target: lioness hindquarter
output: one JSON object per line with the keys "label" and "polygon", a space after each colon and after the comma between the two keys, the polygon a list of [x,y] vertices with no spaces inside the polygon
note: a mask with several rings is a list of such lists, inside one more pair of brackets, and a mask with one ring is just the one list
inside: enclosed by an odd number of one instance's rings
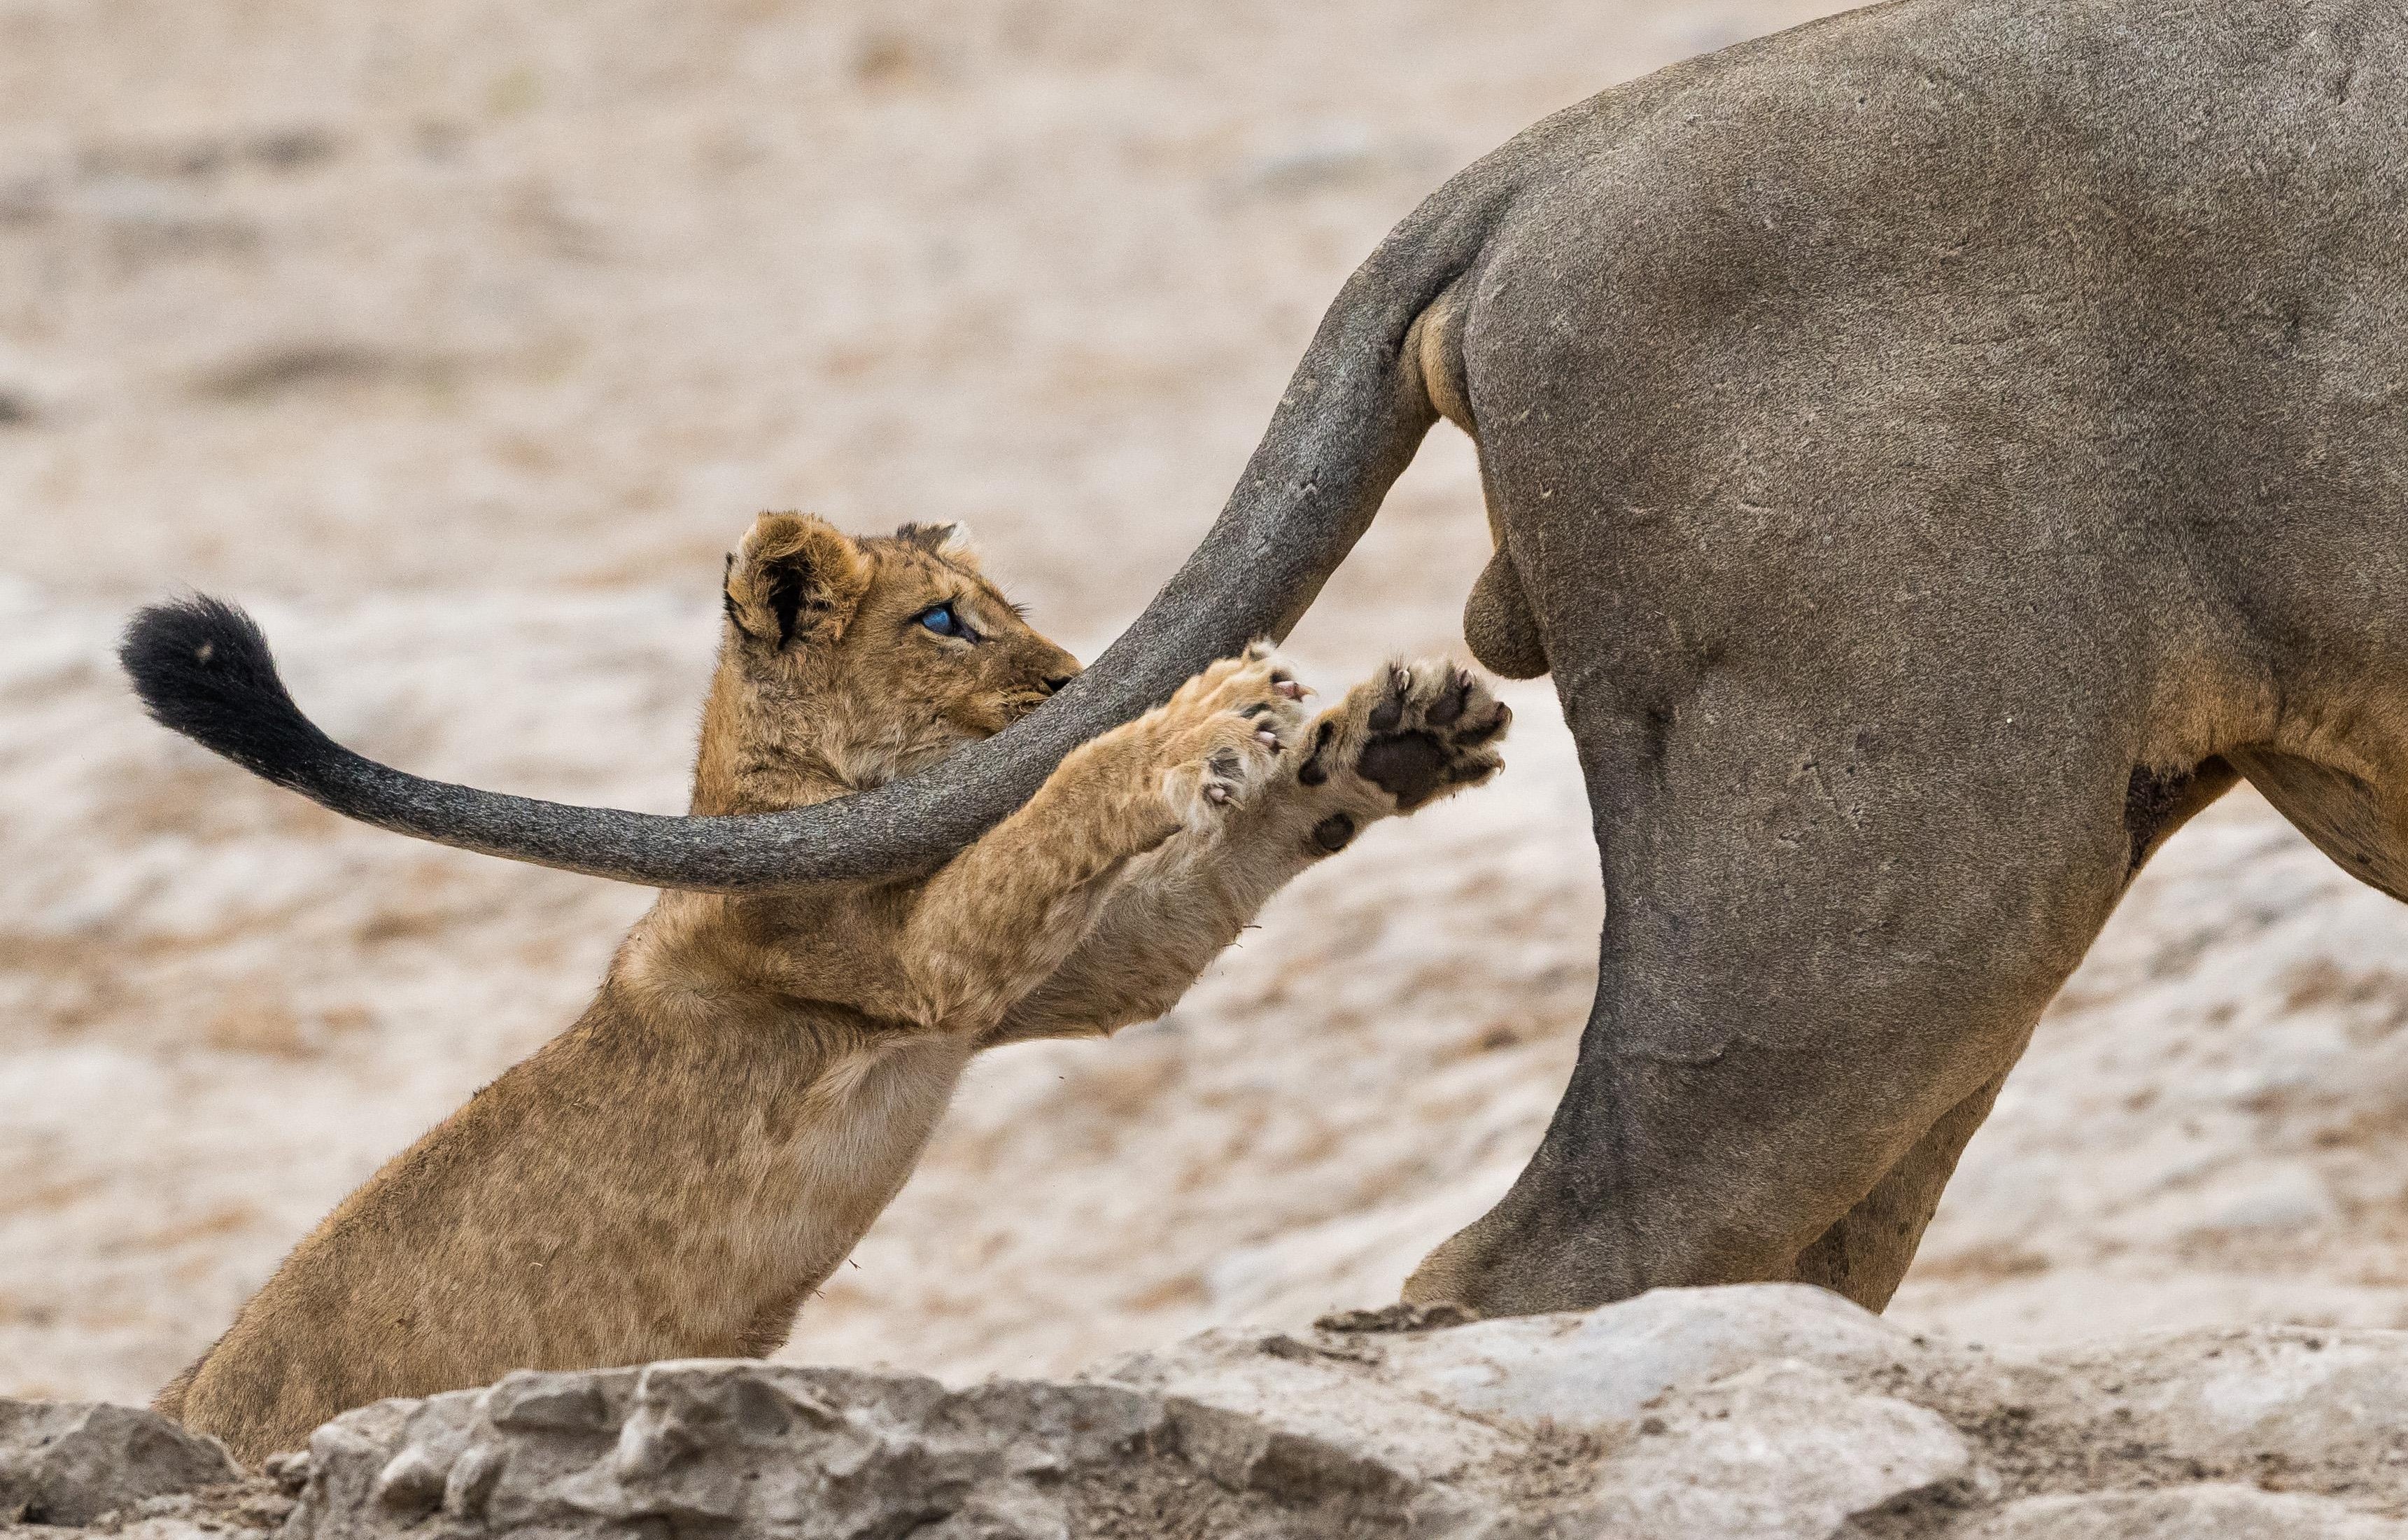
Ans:
{"label": "lioness hindquarter", "polygon": [[[373,1400],[485,1383],[516,1367],[561,1368],[764,1351],[783,1339],[796,1305],[842,1259],[907,1175],[967,1057],[1011,1004],[1073,953],[1126,864],[1180,832],[1205,829],[1261,789],[1300,725],[1296,688],[1268,658],[1250,655],[1192,681],[1169,705],[1073,753],[1026,806],[928,879],[744,900],[666,894],[627,939],[585,1016],[383,1168],[300,1245],[210,1352],[161,1395],[159,1405],[251,1461],[300,1443],[327,1417]],[[1025,713],[1077,668],[1022,624],[959,553],[926,534],[854,543],[815,521],[765,516],[730,566],[727,629],[696,765],[696,812],[794,806],[918,769]]]}

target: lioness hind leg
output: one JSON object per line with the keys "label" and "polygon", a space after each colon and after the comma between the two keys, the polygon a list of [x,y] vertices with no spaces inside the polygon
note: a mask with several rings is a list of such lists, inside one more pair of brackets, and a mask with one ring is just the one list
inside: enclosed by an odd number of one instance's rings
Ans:
{"label": "lioness hind leg", "polygon": [[2125,799],[2140,728],[2090,699],[2086,720],[2062,701],[1950,691],[1947,678],[1830,682],[1716,671],[1700,677],[1674,709],[1655,709],[1627,683],[1565,692],[1587,774],[1608,896],[1598,997],[1568,1092],[1530,1164],[1498,1206],[1431,1255],[1406,1286],[1410,1302],[1454,1302],[1490,1315],[1587,1308],[1653,1288],[1787,1279],[1810,1269],[1870,1303],[1896,1285],[1954,1159],[2044,1006],[2086,949],[2125,885],[2132,856]]}
{"label": "lioness hind leg", "polygon": [[[1945,1113],[1869,1193],[1799,1256],[1796,1279],[1827,1288],[1875,1311],[1883,1309],[1900,1285],[1968,1142],[1986,1118],[2006,1079],[2001,1073]],[[2228,790],[2238,777],[2223,761],[2212,758],[2172,783],[2136,770],[2126,799],[2126,825],[2131,851],[2128,877],[2184,823]],[[2156,787],[2157,796],[2138,795],[2144,780]]]}
{"label": "lioness hind leg", "polygon": [[1818,1285],[1876,1312],[1885,1308],[1906,1274],[1965,1145],[1985,1119],[2005,1080],[2001,1073],[1952,1108],[1889,1170],[1870,1192],[1798,1257],[1795,1280]]}
{"label": "lioness hind leg", "polygon": [[2291,754],[2263,748],[2232,752],[2227,756],[2263,796],[2319,849],[2355,877],[2396,899],[2408,900],[2408,799],[2346,772]]}

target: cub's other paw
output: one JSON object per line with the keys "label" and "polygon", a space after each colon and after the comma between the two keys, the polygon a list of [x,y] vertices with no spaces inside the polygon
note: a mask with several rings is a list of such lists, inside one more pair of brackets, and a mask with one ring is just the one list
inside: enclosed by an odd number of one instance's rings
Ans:
{"label": "cub's other paw", "polygon": [[1409,813],[1437,798],[1484,782],[1503,767],[1497,746],[1510,727],[1512,712],[1473,671],[1444,658],[1391,665],[1383,674],[1362,684],[1315,724],[1312,741],[1297,776],[1301,784],[1317,787],[1338,775],[1353,775],[1388,794],[1398,813]]}
{"label": "cub's other paw", "polygon": [[1157,729],[1164,797],[1174,818],[1190,830],[1202,830],[1216,826],[1228,810],[1248,801],[1277,778],[1279,766],[1301,738],[1304,715],[1300,701],[1306,691],[1289,666],[1260,640],[1237,657],[1217,662],[1182,686],[1160,711]]}

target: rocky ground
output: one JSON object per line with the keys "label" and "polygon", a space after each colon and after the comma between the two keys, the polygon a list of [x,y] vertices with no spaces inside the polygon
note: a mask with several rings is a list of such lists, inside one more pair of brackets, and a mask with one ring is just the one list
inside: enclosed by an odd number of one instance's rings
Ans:
{"label": "rocky ground", "polygon": [[[643,894],[350,829],[141,723],[108,660],[123,612],[178,583],[224,591],[259,608],[304,701],[347,741],[423,771],[538,795],[675,811],[711,640],[719,554],[759,506],[809,506],[858,527],[962,517],[1039,622],[1090,655],[1168,571],[1218,506],[1326,297],[1383,229],[1450,170],[1546,110],[1662,62],[1810,14],[1814,5],[1627,0],[1125,6],[1106,0],[342,6],[328,0],[0,0],[0,1393],[139,1402],[201,1348],[297,1235],[387,1155],[572,1016]],[[1534,1144],[1570,1065],[1590,981],[1598,902],[1570,751],[1543,684],[1519,688],[1510,771],[1496,786],[1368,838],[1293,889],[1176,1013],[1111,1043],[1010,1049],[974,1072],[916,1180],[800,1322],[786,1359],[941,1376],[1053,1375],[1221,1323],[1299,1333],[1323,1310],[1388,1300],[1415,1258],[1498,1195]],[[2057,1004],[1965,1163],[1891,1318],[1971,1362],[2148,1327],[2407,1324],[2408,915],[2333,869],[2244,794],[2172,842]],[[1315,678],[1340,684],[1392,650],[1445,648],[1486,544],[1467,451],[1442,433],[1296,640]]]}
{"label": "rocky ground", "polygon": [[1802,1285],[1657,1292],[1592,1313],[1426,1329],[1427,1322],[1339,1320],[1295,1333],[1225,1331],[1123,1359],[1070,1382],[999,1379],[954,1391],[920,1375],[700,1361],[581,1374],[515,1374],[494,1387],[351,1412],[248,1479],[209,1443],[122,1407],[0,1405],[0,1521],[27,1517],[26,1540],[81,1533],[162,1539],[280,1533],[287,1540],[370,1540],[388,1535],[572,1537],[646,1533],[774,1533],[804,1540],[1141,1540],[1241,1535],[1250,1540],[1513,1540],[1602,1535],[1639,1540],[2401,1540],[2408,1526],[2408,1332],[2257,1328],[2159,1335],[2100,1348],[2040,1352],[1943,1346]]}

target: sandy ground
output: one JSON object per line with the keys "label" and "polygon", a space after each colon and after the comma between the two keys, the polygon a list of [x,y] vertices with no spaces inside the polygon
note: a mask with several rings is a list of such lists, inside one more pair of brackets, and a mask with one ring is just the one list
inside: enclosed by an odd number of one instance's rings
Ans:
{"label": "sandy ground", "polygon": [[[141,1398],[203,1346],[307,1226],[387,1155],[572,1016],[644,894],[351,829],[140,722],[107,656],[126,609],[179,583],[241,597],[268,620],[302,699],[348,741],[424,771],[552,797],[677,810],[713,630],[718,556],[756,507],[805,505],[859,527],[960,517],[1042,626],[1090,654],[1144,600],[1216,510],[1321,309],[1355,259],[1443,175],[1544,112],[1622,78],[1831,7],[1631,0],[1124,6],[1108,0],[344,6],[329,0],[0,0],[0,1392]],[[1598,902],[1570,750],[1543,684],[1519,688],[1512,770],[1495,787],[1372,836],[1296,885],[1172,1016],[1104,1043],[1010,1049],[977,1068],[918,1177],[801,1321],[786,1357],[977,1373],[1058,1371],[1219,1320],[1300,1321],[1325,1306],[1386,1299],[1415,1259],[1499,1193],[1534,1144],[1570,1065],[1591,980]],[[1961,1173],[1895,1314],[1976,1341],[2061,1341],[2137,1327],[2275,1320],[2408,1325],[2408,1167],[2389,1149],[2408,1115],[2408,914],[2342,875],[2244,794],[2172,842],[2054,1010]],[[1443,649],[1486,543],[1467,446],[1442,432],[1296,640],[1315,676],[1338,685],[1390,652]]]}

